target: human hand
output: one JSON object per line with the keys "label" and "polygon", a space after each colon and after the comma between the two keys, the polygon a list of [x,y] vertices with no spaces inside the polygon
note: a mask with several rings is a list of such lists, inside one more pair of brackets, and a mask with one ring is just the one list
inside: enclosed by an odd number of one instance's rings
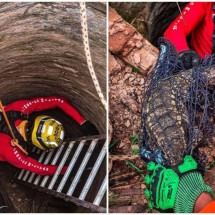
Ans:
{"label": "human hand", "polygon": [[81,126],[82,132],[83,130],[84,135],[98,135],[99,133],[97,129],[94,124],[93,124],[89,121],[85,121]]}
{"label": "human hand", "polygon": [[12,139],[11,142],[12,147],[13,146],[17,146],[18,144],[18,140],[16,139]]}
{"label": "human hand", "polygon": [[164,210],[173,208],[176,213],[192,213],[193,211],[194,205],[198,197],[201,193],[206,192],[213,196],[213,192],[211,188],[205,184],[202,177],[200,173],[196,171],[197,167],[197,163],[190,155],[185,156],[183,164],[173,168],[166,168],[158,163],[157,166],[154,162],[150,162],[147,166],[147,168],[151,173],[145,177],[146,182],[149,186],[149,189],[145,190],[145,194],[149,201],[149,207],[155,207]]}
{"label": "human hand", "polygon": [[191,69],[193,67],[199,66],[201,59],[199,55],[193,50],[185,50],[187,51],[183,51],[179,53],[179,58],[182,62],[186,70]]}

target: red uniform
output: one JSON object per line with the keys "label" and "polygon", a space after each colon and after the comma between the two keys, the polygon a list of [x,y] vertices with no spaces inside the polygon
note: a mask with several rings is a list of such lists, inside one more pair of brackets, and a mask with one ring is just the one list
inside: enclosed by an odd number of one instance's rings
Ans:
{"label": "red uniform", "polygon": [[[164,34],[164,36],[170,40],[174,45],[178,52],[189,50],[190,48],[187,43],[187,36],[191,33],[191,48],[197,52],[202,59],[207,54],[212,54],[212,38],[214,27],[214,23],[211,15],[215,13],[212,9],[214,2],[192,2],[187,4],[180,15],[173,21]],[[204,207],[199,213],[208,213],[215,212],[215,200]]]}
{"label": "red uniform", "polygon": [[[36,160],[32,159],[31,157],[25,156],[21,150],[16,147],[11,146],[11,142],[12,138],[8,135],[0,132],[0,161],[6,161],[14,166],[42,175],[52,175],[56,172],[57,166],[51,165],[45,165],[41,164]],[[5,111],[17,111],[23,114],[31,114],[32,112],[39,111],[56,108],[60,108],[67,114],[74,119],[77,123],[81,125],[85,120],[76,109],[67,102],[65,98],[56,96],[50,97],[41,97],[30,100],[23,100],[17,101],[6,106],[5,107]],[[16,126],[20,124],[23,121],[19,119],[14,122]],[[63,174],[65,172],[66,168],[65,167],[62,171]]]}
{"label": "red uniform", "polygon": [[191,48],[197,52],[202,59],[206,54],[212,54],[212,37],[213,33],[214,23],[212,19],[212,15],[214,12],[212,8],[214,2],[193,2],[186,5],[182,12],[171,24],[166,31],[164,35],[167,38],[174,44],[178,52],[184,51],[189,49],[186,38],[191,32]]}

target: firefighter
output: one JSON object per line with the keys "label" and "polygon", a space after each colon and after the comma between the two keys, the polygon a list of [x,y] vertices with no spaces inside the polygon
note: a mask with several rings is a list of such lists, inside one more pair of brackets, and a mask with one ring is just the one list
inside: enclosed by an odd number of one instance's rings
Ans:
{"label": "firefighter", "polygon": [[[94,135],[98,134],[96,127],[90,122],[84,119],[83,117],[65,98],[57,96],[53,96],[49,97],[40,97],[29,100],[20,100],[12,103],[5,106],[4,109],[7,115],[12,128],[14,134],[20,145],[25,148],[29,148],[30,143],[31,144],[43,150],[55,149],[61,145],[63,141],[64,137],[64,129],[62,124],[57,120],[49,116],[43,115],[38,116],[32,119],[29,115],[34,112],[36,112],[50,109],[59,108],[63,111],[70,117],[74,119],[80,126],[83,132],[88,135]],[[55,165],[44,165],[29,156],[26,156],[18,147],[14,147],[12,138],[6,122],[1,112],[0,119],[0,145],[1,143],[0,152],[0,161],[5,161],[18,168],[24,169],[35,173],[41,175],[52,175],[56,172],[57,166]],[[66,170],[66,166],[62,170],[61,174],[64,174]]]}
{"label": "firefighter", "polygon": [[[179,57],[182,61],[184,63],[185,69],[189,69],[195,66],[198,66],[201,60],[208,54],[213,54],[215,51],[215,33],[214,29],[215,13],[215,6],[213,2],[191,2],[186,5],[182,12],[170,25],[165,32],[164,36],[172,42],[179,54]],[[191,34],[190,43],[189,45],[188,38]]]}
{"label": "firefighter", "polygon": [[147,168],[149,170],[150,174],[146,176],[146,183],[149,184],[149,188],[145,192],[146,196],[150,199],[149,204],[150,207],[155,207],[164,210],[173,208],[175,213],[188,213],[211,212],[215,212],[215,207],[214,194],[212,188],[205,183],[203,178],[201,174],[197,169],[197,164],[195,160],[189,155],[184,157],[184,162],[181,164],[170,168],[166,168],[160,164],[156,164],[152,161],[148,163]]}
{"label": "firefighter", "polygon": [[[177,213],[210,213],[215,212],[215,196],[212,188],[206,184],[202,175],[197,168],[197,163],[191,155],[186,155],[181,163],[170,167],[165,167],[152,161],[148,163],[147,168],[149,172],[145,179],[149,189],[146,189],[145,193],[149,200],[149,206],[163,210],[172,209]],[[187,4],[180,15],[173,21],[164,34],[165,37],[172,42],[179,54],[179,57],[182,61],[186,69],[189,69],[199,65],[202,59],[208,54],[212,54],[215,52],[214,29],[214,12],[215,8],[213,2],[192,2]],[[191,33],[190,45],[187,38]]]}

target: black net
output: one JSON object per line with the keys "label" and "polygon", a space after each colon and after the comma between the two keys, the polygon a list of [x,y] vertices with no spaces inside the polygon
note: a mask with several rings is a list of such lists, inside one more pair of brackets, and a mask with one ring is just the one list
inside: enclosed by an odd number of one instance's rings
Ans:
{"label": "black net", "polygon": [[142,125],[139,137],[139,142],[141,157],[145,162],[154,161],[168,167],[178,165],[182,162],[184,156],[190,154],[197,160],[199,168],[203,170],[205,165],[206,158],[204,154],[200,152],[199,147],[207,144],[215,137],[214,130],[214,112],[215,114],[214,106],[215,102],[214,91],[215,70],[213,66],[213,56],[206,56],[199,66],[186,71],[182,63],[178,58],[177,52],[172,44],[162,37],[159,42],[160,46],[160,52],[157,64],[152,72],[148,75],[143,94],[142,111]]}

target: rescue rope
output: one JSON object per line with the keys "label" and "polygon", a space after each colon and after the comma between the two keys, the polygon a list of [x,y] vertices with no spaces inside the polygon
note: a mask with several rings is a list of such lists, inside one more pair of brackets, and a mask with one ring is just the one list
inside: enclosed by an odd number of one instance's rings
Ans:
{"label": "rescue rope", "polygon": [[186,25],[186,24],[181,10],[178,2],[176,2],[177,5],[181,16],[183,20],[185,27]]}
{"label": "rescue rope", "polygon": [[101,101],[105,108],[106,110],[107,108],[107,103],[104,96],[102,92],[97,78],[95,72],[92,62],[92,61],[89,44],[88,30],[87,23],[86,9],[86,5],[85,2],[80,2],[80,9],[81,17],[82,33],[83,43],[86,57],[89,71],[90,73],[94,84],[99,97]]}
{"label": "rescue rope", "polygon": [[12,136],[13,140],[11,142],[12,145],[18,147],[21,151],[27,155],[28,155],[27,151],[22,148],[18,143],[18,141],[15,136],[12,129],[7,116],[6,114],[3,106],[1,100],[0,101],[0,108],[1,110],[7,125],[10,132]]}

